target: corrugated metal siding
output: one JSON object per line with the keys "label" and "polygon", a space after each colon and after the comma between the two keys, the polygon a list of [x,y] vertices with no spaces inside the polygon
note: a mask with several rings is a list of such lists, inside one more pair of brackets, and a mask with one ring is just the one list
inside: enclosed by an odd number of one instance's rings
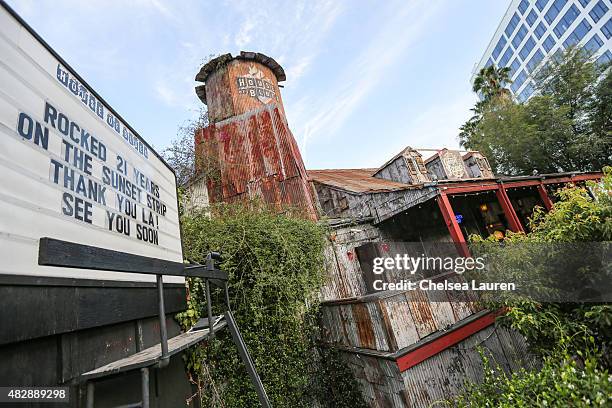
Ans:
{"label": "corrugated metal siding", "polygon": [[477,349],[480,345],[491,359],[493,365],[499,364],[502,369],[507,372],[523,367],[536,367],[535,359],[526,350],[526,342],[519,336],[513,332],[501,327],[490,326],[452,347],[401,373],[404,384],[408,407],[429,407],[436,402],[450,399],[463,391],[466,381],[481,382],[483,378],[483,370],[482,361]]}
{"label": "corrugated metal siding", "polygon": [[208,177],[207,182],[211,202],[232,202],[259,197],[266,203],[278,208],[283,208],[288,206],[301,208],[309,218],[316,218],[316,213],[310,189],[306,177],[306,172],[296,143],[278,106],[264,106],[258,110],[213,124],[201,130],[200,134],[196,136],[196,154],[199,158],[197,166],[201,169],[205,167],[204,160],[208,160],[212,163],[218,163],[218,177]]}
{"label": "corrugated metal siding", "polygon": [[466,382],[481,382],[483,378],[483,367],[478,348],[482,347],[494,366],[498,364],[503,371],[508,372],[521,368],[537,368],[538,362],[527,350],[525,340],[514,332],[502,327],[490,326],[457,344],[401,373],[396,363],[389,355],[374,356],[354,353],[346,351],[341,354],[359,383],[364,398],[370,407],[391,408],[422,408],[440,405],[445,406],[443,401],[451,401],[454,396],[464,391]]}

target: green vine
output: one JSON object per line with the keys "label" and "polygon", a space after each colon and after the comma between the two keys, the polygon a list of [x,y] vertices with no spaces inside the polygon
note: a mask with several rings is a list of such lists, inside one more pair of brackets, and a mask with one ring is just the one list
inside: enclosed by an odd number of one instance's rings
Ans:
{"label": "green vine", "polygon": [[[317,329],[318,293],[323,281],[325,264],[323,255],[326,242],[326,230],[312,221],[293,216],[290,210],[280,215],[252,202],[247,205],[227,205],[215,206],[199,213],[186,214],[182,218],[184,252],[188,260],[202,262],[210,250],[222,251],[223,259],[221,267],[229,276],[229,291],[232,310],[273,407],[312,407],[315,400],[321,400],[317,380],[322,361],[315,347]],[[230,336],[228,330],[221,330],[214,340],[194,349],[187,355],[186,364],[192,381],[199,389],[202,406],[227,407],[259,407],[257,396]],[[189,294],[187,310],[176,317],[184,328],[190,327],[201,317],[207,315],[203,282],[199,279],[189,279],[188,284]],[[223,313],[223,294],[216,290],[213,294],[213,314]]]}

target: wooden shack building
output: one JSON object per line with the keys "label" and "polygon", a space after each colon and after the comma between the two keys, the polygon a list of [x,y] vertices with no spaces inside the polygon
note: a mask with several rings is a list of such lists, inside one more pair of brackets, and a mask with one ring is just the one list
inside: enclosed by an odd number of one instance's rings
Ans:
{"label": "wooden shack building", "polygon": [[436,401],[449,398],[461,391],[466,380],[479,381],[483,374],[478,347],[482,347],[507,371],[533,365],[523,338],[517,333],[495,325],[496,312],[481,309],[469,294],[459,295],[450,291],[431,293],[420,291],[372,291],[369,263],[375,254],[393,255],[410,252],[469,254],[465,238],[470,234],[487,235],[528,230],[527,220],[536,204],[550,210],[554,200],[554,190],[568,184],[601,178],[601,173],[542,174],[525,177],[502,177],[494,175],[486,158],[478,152],[464,152],[442,149],[424,160],[421,151],[407,147],[378,168],[312,170],[306,171],[296,142],[288,126],[278,84],[285,79],[284,70],[271,58],[260,53],[242,52],[239,56],[223,55],[205,64],[196,77],[202,84],[195,91],[209,109],[210,125],[195,134],[198,169],[204,174],[210,202],[232,202],[258,198],[281,210],[285,206],[301,207],[306,216],[328,225],[331,230],[327,250],[327,283],[321,292],[322,308],[322,342],[342,352],[371,407],[426,407]]}

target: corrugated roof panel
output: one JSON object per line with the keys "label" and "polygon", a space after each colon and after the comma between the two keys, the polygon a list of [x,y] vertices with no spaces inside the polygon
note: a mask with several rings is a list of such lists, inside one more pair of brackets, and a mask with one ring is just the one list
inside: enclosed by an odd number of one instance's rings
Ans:
{"label": "corrugated roof panel", "polygon": [[380,192],[394,191],[418,187],[414,185],[410,185],[373,177],[373,175],[376,169],[330,169],[328,170],[308,170],[307,172],[310,180],[357,193]]}

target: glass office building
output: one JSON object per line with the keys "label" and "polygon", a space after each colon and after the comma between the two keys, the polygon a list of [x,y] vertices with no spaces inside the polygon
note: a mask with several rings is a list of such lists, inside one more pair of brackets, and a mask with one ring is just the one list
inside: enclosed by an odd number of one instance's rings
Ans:
{"label": "glass office building", "polygon": [[599,63],[612,62],[612,0],[512,0],[510,5],[479,63],[475,65],[471,80],[473,82],[481,68],[494,64],[501,67],[509,67],[512,81],[510,89],[515,98],[522,102],[528,99],[534,92],[533,74],[550,58],[561,52],[566,48],[577,44],[589,50]]}

